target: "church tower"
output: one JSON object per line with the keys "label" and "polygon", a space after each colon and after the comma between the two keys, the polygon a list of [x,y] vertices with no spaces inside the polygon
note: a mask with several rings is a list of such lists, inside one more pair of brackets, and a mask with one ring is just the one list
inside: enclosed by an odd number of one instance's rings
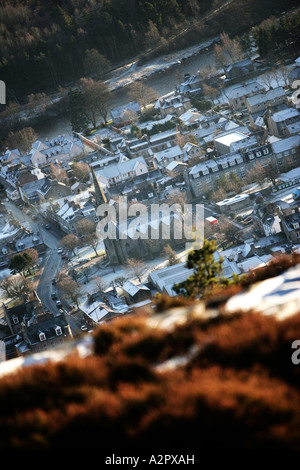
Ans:
{"label": "church tower", "polygon": [[93,182],[95,193],[95,197],[96,207],[97,207],[108,202],[105,194],[100,184],[93,168],[91,169]]}

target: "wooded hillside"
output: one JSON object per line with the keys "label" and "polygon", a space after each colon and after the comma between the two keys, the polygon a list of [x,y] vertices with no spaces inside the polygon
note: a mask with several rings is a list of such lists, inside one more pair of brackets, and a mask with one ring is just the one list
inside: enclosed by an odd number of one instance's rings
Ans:
{"label": "wooded hillside", "polygon": [[[54,0],[46,2],[39,0],[1,0],[0,5],[0,78],[5,81],[7,88],[7,98],[12,101],[21,100],[30,93],[55,91],[59,85],[66,86],[85,76],[100,78],[107,69],[108,61],[114,65],[160,44],[164,53],[168,50],[170,37],[185,26],[190,36],[184,39],[179,46],[187,46],[189,40],[199,41],[202,37],[217,34],[227,28],[227,33],[237,34],[240,27],[248,28],[272,14],[296,4],[295,0],[287,0],[283,6],[280,0],[260,2],[256,0],[243,0],[233,1],[229,9],[218,14],[206,25],[198,26],[197,21],[206,13],[225,2],[218,0],[99,0]],[[234,21],[237,14],[239,21]]]}

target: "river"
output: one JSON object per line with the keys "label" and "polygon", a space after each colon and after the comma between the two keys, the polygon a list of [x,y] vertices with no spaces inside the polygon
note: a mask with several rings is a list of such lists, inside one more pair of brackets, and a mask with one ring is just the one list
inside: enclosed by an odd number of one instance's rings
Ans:
{"label": "river", "polygon": [[[206,65],[215,66],[212,49],[206,51],[202,53],[197,53],[199,45],[166,56],[152,61],[139,67],[134,61],[131,68],[125,72],[121,69],[118,76],[118,71],[111,82],[115,82],[121,83],[121,87],[112,91],[111,109],[125,104],[130,101],[127,95],[127,85],[138,79],[143,79],[143,83],[151,87],[161,96],[165,95],[173,91],[179,83],[184,81],[183,76],[187,73],[194,74]],[[62,134],[71,133],[71,127],[69,115],[65,114],[53,118],[34,126],[39,139],[52,138]]]}

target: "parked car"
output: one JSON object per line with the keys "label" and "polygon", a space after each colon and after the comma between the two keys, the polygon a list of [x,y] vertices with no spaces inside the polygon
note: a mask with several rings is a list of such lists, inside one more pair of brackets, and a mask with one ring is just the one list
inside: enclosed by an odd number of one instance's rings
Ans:
{"label": "parked car", "polygon": [[55,300],[57,299],[57,294],[56,293],[52,293],[51,296],[52,299]]}
{"label": "parked car", "polygon": [[47,223],[45,226],[45,227],[47,230],[51,229],[51,225]]}
{"label": "parked car", "polygon": [[54,277],[51,282],[52,282],[52,285],[55,285],[56,284],[56,280]]}

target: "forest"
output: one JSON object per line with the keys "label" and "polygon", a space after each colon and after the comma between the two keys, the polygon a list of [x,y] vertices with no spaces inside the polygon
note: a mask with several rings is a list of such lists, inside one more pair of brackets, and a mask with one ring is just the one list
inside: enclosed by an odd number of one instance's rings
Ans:
{"label": "forest", "polygon": [[188,32],[175,47],[183,47],[224,31],[231,35],[239,34],[257,24],[269,16],[296,5],[295,0],[287,0],[284,4],[279,0],[259,2],[258,0],[233,0],[228,8],[215,15],[206,23],[197,22],[206,13],[221,5],[224,0],[58,0],[45,1],[39,0],[0,0],[0,79],[6,83],[7,91],[7,101],[22,103],[26,102],[27,96],[33,93],[54,93],[61,86],[65,87],[73,84],[82,77],[102,78],[110,67],[121,63],[129,58],[154,48],[159,44],[162,54],[170,49],[171,38],[184,28]]}

